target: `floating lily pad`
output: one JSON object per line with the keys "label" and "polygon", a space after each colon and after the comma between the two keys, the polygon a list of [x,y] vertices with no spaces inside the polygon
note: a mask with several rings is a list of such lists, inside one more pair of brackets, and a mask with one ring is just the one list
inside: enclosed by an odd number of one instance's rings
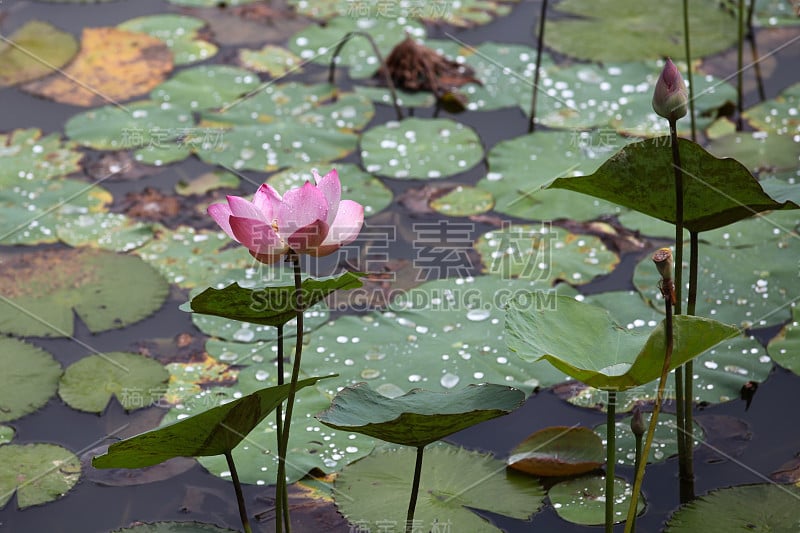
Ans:
{"label": "floating lily pad", "polygon": [[206,22],[201,19],[187,16],[170,14],[160,14],[140,17],[128,20],[117,27],[128,31],[145,33],[164,42],[173,53],[173,60],[175,65],[183,65],[205,60],[214,56],[218,49],[214,44],[199,38],[198,31],[205,26]]}
{"label": "floating lily pad", "polygon": [[[567,480],[554,485],[548,492],[548,497],[558,516],[569,522],[584,525],[603,525],[605,518],[605,476],[596,475]],[[630,503],[632,492],[632,486],[621,478],[614,478],[614,524],[625,520]],[[644,498],[640,495],[637,506],[637,514],[645,508]]]}
{"label": "floating lily pad", "polygon": [[605,462],[605,453],[600,438],[588,428],[559,426],[544,428],[531,435],[513,449],[507,460],[508,465],[513,469],[537,476],[566,476],[582,474],[599,468]]}
{"label": "floating lily pad", "polygon": [[[364,206],[365,216],[371,216],[381,211],[392,202],[392,191],[378,179],[363,171],[356,165],[349,163],[332,163],[330,167],[335,167],[340,177],[342,190],[342,196],[357,202]],[[321,167],[317,164],[308,164],[291,167],[272,176],[266,181],[281,193],[302,185],[306,181],[314,181],[310,170],[317,169],[323,176],[328,167]]]}
{"label": "floating lily pad", "polygon": [[0,364],[5,369],[0,378],[0,422],[7,422],[33,412],[45,405],[55,392],[62,370],[60,364],[47,352],[34,346],[12,338],[2,338],[0,342]]}
{"label": "floating lily pad", "polygon": [[15,431],[12,427],[8,426],[4,426],[0,425],[0,445],[9,443],[13,439],[15,435]]}
{"label": "floating lily pad", "polygon": [[238,53],[238,60],[244,67],[256,72],[266,73],[275,78],[283,76],[291,72],[302,72],[302,60],[290,51],[282,47],[270,44],[268,44],[258,50],[240,49]]}
{"label": "floating lily pad", "polygon": [[22,87],[27,92],[52,99],[60,103],[89,107],[105,104],[113,104],[145,94],[164,80],[173,67],[172,54],[164,42],[148,35],[110,27],[102,28],[85,28],[82,34],[80,51],[76,57],[61,71],[39,80],[31,82]]}
{"label": "floating lily pad", "polygon": [[40,130],[31,128],[15,130],[6,134],[0,134],[0,184],[10,188],[26,182],[34,182],[63,176],[80,170],[80,162],[83,156],[76,148],[75,144],[70,142],[62,142],[59,134],[51,134],[43,137]]}
{"label": "floating lily pad", "polygon": [[97,250],[83,248],[67,250],[50,250],[0,255],[0,261],[4,267],[0,276],[0,291],[6,298],[0,305],[0,332],[23,336],[71,336],[73,332],[74,313],[78,315],[91,332],[95,333],[126,326],[147,317],[161,306],[167,296],[168,286],[155,270],[138,258]]}
{"label": "floating lily pad", "polygon": [[225,362],[218,361],[206,352],[201,360],[196,360],[186,363],[170,363],[165,366],[170,375],[167,389],[163,397],[164,402],[174,405],[181,403],[190,397],[213,385],[221,386],[235,383],[239,371]]}
{"label": "floating lily pad", "polygon": [[81,468],[79,459],[71,452],[63,447],[51,444],[37,443],[23,445],[9,444],[0,446],[0,508],[4,507],[16,492],[18,508],[22,509],[32,506],[43,504],[60,498],[70,491],[80,478]]}
{"label": "floating lily pad", "polygon": [[240,178],[236,175],[230,172],[221,170],[215,170],[200,175],[188,181],[182,181],[175,185],[175,191],[179,194],[184,196],[197,195],[203,195],[213,190],[224,188],[237,189],[240,184]]}
{"label": "floating lily pad", "polygon": [[[271,326],[258,325],[207,315],[193,314],[193,322],[202,332],[218,338],[207,341],[206,349],[210,354],[219,356],[220,360],[239,365],[246,364],[251,357],[269,358],[274,356],[276,348],[274,342],[277,338],[277,329]],[[321,303],[304,312],[304,331],[309,332],[314,330],[329,320],[330,314],[325,303]],[[284,326],[284,334],[286,338],[294,336],[295,320],[294,318]],[[256,303],[263,304],[263,300]]]}
{"label": "floating lily pad", "polygon": [[415,179],[441,178],[467,171],[479,162],[483,156],[482,144],[479,137],[471,128],[448,119],[426,119],[411,118],[398,122],[393,121],[369,130],[362,136],[360,148],[364,166],[368,172],[396,178]]}
{"label": "floating lily pad", "polygon": [[[421,24],[408,20],[388,17],[362,18],[357,13],[356,16],[341,16],[330,19],[324,26],[310,26],[300,31],[290,38],[288,46],[290,50],[304,60],[327,66],[330,63],[332,52],[348,32],[357,31],[365,32],[371,35],[383,57],[387,56],[393,47],[404,39],[407,33],[415,37],[424,37],[425,31]],[[352,78],[365,78],[370,76],[379,68],[379,61],[369,43],[364,37],[354,36],[344,47],[340,54],[338,65],[349,67],[349,73]]]}
{"label": "floating lily pad", "polygon": [[242,245],[223,250],[232,240],[222,232],[202,230],[198,231],[185,225],[174,230],[161,229],[156,238],[133,252],[162,272],[169,282],[187,288],[206,285],[207,281],[218,276],[220,271],[251,266],[256,262]]}
{"label": "floating lily pad", "polygon": [[[539,484],[528,476],[506,471],[504,462],[487,455],[443,444],[426,449],[422,466],[419,495],[416,506],[415,519],[426,528],[436,527],[436,524],[447,524],[453,531],[496,532],[500,530],[469,509],[485,510],[504,516],[525,520],[540,508],[545,493]],[[334,500],[340,512],[352,523],[380,523],[397,524],[400,530],[405,523],[406,509],[397,500],[411,492],[415,453],[412,448],[395,449],[386,447],[344,469],[337,477],[335,483]]]}
{"label": "floating lily pad", "polygon": [[668,521],[666,531],[670,533],[686,533],[700,531],[711,533],[745,532],[760,528],[764,531],[794,531],[800,521],[800,509],[796,504],[800,494],[800,488],[775,484],[758,484],[724,488],[714,491],[680,508]]}
{"label": "floating lily pad", "polygon": [[[673,161],[669,137],[659,137],[630,144],[622,148],[591,175],[573,178],[557,178],[548,188],[567,189],[607,200],[671,223],[675,223],[675,199]],[[721,227],[765,210],[796,209],[800,206],[792,203],[779,204],[762,191],[758,182],[742,164],[732,159],[718,159],[696,144],[684,139],[679,139],[684,190],[684,225],[688,230],[700,232]]]}
{"label": "floating lily pad", "polygon": [[588,283],[596,276],[610,272],[619,261],[617,255],[607,249],[598,237],[573,234],[564,229],[545,224],[537,225],[508,225],[502,229],[491,231],[483,235],[476,241],[475,248],[481,256],[482,270],[486,273],[506,279],[517,278],[533,280],[551,284],[560,279],[575,285]]}
{"label": "floating lily pad", "polygon": [[781,202],[790,201],[800,205],[800,187],[797,187],[793,176],[787,180],[780,179],[776,177],[770,177],[761,181],[761,184],[764,191],[777,201]]}
{"label": "floating lily pad", "polygon": [[[790,238],[763,242],[757,245],[738,248],[721,248],[700,243],[699,250],[697,315],[708,316],[726,323],[737,324],[744,328],[766,326],[789,318],[789,305],[797,296],[797,251],[800,246],[796,239]],[[645,258],[637,267],[634,274],[634,282],[637,288],[646,298],[652,299],[655,309],[663,310],[663,299],[656,285],[660,278],[650,258]]]}
{"label": "floating lily pad", "polygon": [[[669,413],[659,413],[652,444],[647,461],[649,463],[656,463],[665,461],[670,457],[678,454],[677,436],[678,432],[676,416]],[[629,416],[622,419],[617,420],[615,424],[616,440],[616,460],[617,464],[634,467],[635,461],[635,437],[630,427],[631,417]],[[695,440],[694,447],[704,440],[704,433],[701,427],[695,423],[693,434]],[[594,427],[594,431],[602,440],[605,445],[606,427],[605,423]],[[643,413],[643,419],[646,427],[649,427],[651,413]]]}
{"label": "floating lily pad", "polygon": [[[410,108],[413,107],[428,107],[432,106],[436,103],[436,99],[432,93],[425,91],[413,92],[409,92],[396,89],[397,102],[400,107]],[[374,102],[386,105],[394,105],[390,91],[386,88],[378,87],[356,86],[354,92],[365,96]]]}
{"label": "floating lily pad", "polygon": [[743,115],[752,125],[759,129],[778,135],[794,135],[800,132],[800,82],[784,90],[781,94],[774,98],[761,103],[745,111]]}
{"label": "floating lily pad", "polygon": [[[510,300],[506,316],[507,346],[525,361],[547,360],[557,368],[576,379],[593,387],[609,390],[623,390],[647,384],[661,376],[665,346],[665,334],[663,321],[650,332],[625,329],[614,321],[611,314],[602,308],[579,302],[567,296],[557,296],[555,310],[547,313],[531,311],[525,301]],[[679,315],[673,321],[675,344],[669,368],[673,369],[738,333],[738,329],[709,319]],[[583,331],[583,335],[576,335],[574,331]]]}
{"label": "floating lily pad", "polygon": [[488,155],[489,173],[478,183],[478,187],[491,192],[495,198],[495,211],[512,216],[528,219],[550,220],[565,218],[588,220],[603,214],[619,213],[619,207],[606,201],[558,191],[539,189],[554,178],[565,176],[579,176],[593,172],[614,152],[631,141],[610,131],[584,132],[573,131],[569,132],[537,132],[501,142],[494,146]]}
{"label": "floating lily pad", "polygon": [[78,45],[76,40],[70,33],[62,31],[46,22],[34,20],[27,22],[8,37],[8,41],[4,42],[0,48],[0,88],[30,81],[49,74],[55,69],[63,67],[78,52]]}
{"label": "floating lily pad", "polygon": [[[136,525],[126,528],[114,530],[112,533],[236,533],[236,530],[224,529],[207,523],[195,522],[154,522],[152,523],[137,523]],[[175,4],[179,0],[169,0]]]}
{"label": "floating lily pad", "polygon": [[83,411],[99,413],[103,412],[113,396],[128,411],[155,405],[166,390],[166,382],[170,375],[159,362],[141,355],[122,352],[112,352],[104,354],[97,354],[86,357],[74,363],[65,370],[58,387],[59,395],[70,407]]}
{"label": "floating lily pad", "polygon": [[[170,3],[178,5],[196,7],[219,7],[219,0],[168,0]],[[234,6],[246,5],[257,1],[259,0],[225,0],[225,5],[233,7]]]}
{"label": "floating lily pad", "polygon": [[768,351],[771,357],[779,364],[795,373],[800,375],[800,310],[794,307],[792,322],[785,324],[777,336],[769,342]]}
{"label": "floating lily pad", "polygon": [[96,214],[103,211],[112,200],[110,193],[103,188],[86,182],[66,178],[45,181],[33,180],[23,180],[16,186],[4,188],[0,191],[0,224],[5,229],[0,235],[0,241],[4,244],[34,244],[58,241],[57,227],[74,221],[84,213]]}
{"label": "floating lily pad", "polygon": [[440,214],[459,217],[480,214],[490,210],[494,204],[494,198],[490,192],[475,187],[459,185],[445,194],[434,199],[430,203],[430,207]]}
{"label": "floating lily pad", "polygon": [[435,24],[446,24],[459,27],[466,28],[487,24],[496,18],[508,15],[511,11],[513,5],[521,0],[465,0],[448,4],[433,2],[419,5],[412,4],[405,16],[417,17]]}
{"label": "floating lily pad", "polygon": [[58,225],[56,232],[58,239],[74,247],[89,246],[113,251],[122,252],[130,251],[143,245],[153,237],[153,230],[151,225],[133,220],[122,214],[102,213],[94,214],[81,214]]}
{"label": "floating lily pad", "polygon": [[[290,383],[274,387],[264,388],[251,394],[212,408],[194,416],[135,436],[111,445],[106,454],[94,458],[91,464],[97,468],[137,468],[155,465],[176,457],[190,457],[213,456],[228,453],[247,437],[254,428],[289,396]],[[298,390],[312,385],[324,378],[314,377],[297,382]]]}
{"label": "floating lily pad", "polygon": [[401,396],[390,398],[371,389],[367,383],[363,382],[343,389],[332,399],[331,406],[317,416],[318,420],[327,426],[344,431],[352,431],[404,446],[422,447],[484,421],[508,414],[524,402],[525,394],[520,390],[505,386],[490,384],[470,385],[457,391],[443,393],[414,389]]}
{"label": "floating lily pad", "polygon": [[152,100],[158,102],[168,102],[173,105],[194,111],[219,108],[229,105],[258,87],[260,83],[258,76],[249,70],[223,65],[202,65],[183,70],[154,89],[150,95]]}
{"label": "floating lily pad", "polygon": [[793,171],[800,166],[800,143],[790,135],[769,134],[762,132],[752,133],[733,133],[713,140],[708,146],[709,152],[719,157],[729,157],[734,158],[743,164],[760,179],[766,178],[788,170]]}
{"label": "floating lily pad", "polygon": [[[557,9],[562,12],[577,16],[548,21],[546,39],[548,45],[561,53],[582,59],[601,61],[627,61],[668,56],[684,57],[682,3],[678,0],[651,1],[644,5],[638,0],[601,0],[587,4],[578,0],[567,0],[558,4]],[[701,2],[689,5],[692,51],[694,57],[701,57],[725,50],[736,41],[736,19],[722,4]]]}

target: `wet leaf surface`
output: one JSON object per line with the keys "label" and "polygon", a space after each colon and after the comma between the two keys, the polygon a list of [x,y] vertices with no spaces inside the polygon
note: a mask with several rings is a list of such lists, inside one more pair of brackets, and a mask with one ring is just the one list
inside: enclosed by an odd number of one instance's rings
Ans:
{"label": "wet leaf surface", "polygon": [[583,474],[601,467],[606,460],[601,439],[588,428],[578,427],[557,426],[542,429],[531,435],[511,451],[507,463],[512,468],[535,476],[566,476]]}
{"label": "wet leaf surface", "polygon": [[79,459],[71,452],[63,447],[52,444],[36,443],[23,445],[9,444],[0,446],[0,508],[5,507],[15,493],[18,507],[21,509],[50,502],[66,495],[81,478],[81,467]]}
{"label": "wet leaf surface", "polygon": [[[0,376],[0,422],[11,421],[33,412],[44,406],[55,393],[62,370],[61,365],[47,352],[37,347],[12,338],[2,338],[0,342],[0,362],[5,371]],[[14,434],[14,429],[3,427],[3,434],[8,441]]]}
{"label": "wet leaf surface", "polygon": [[792,320],[783,326],[780,331],[770,342],[767,347],[770,355],[778,364],[790,370],[796,374],[800,374],[800,310],[794,308],[792,312]]}
{"label": "wet leaf surface", "polygon": [[297,73],[302,71],[302,60],[290,51],[282,47],[269,44],[257,50],[245,49],[240,49],[238,55],[238,60],[240,64],[246,68],[256,72],[266,73],[275,78],[283,76],[289,73]]}
{"label": "wet leaf surface", "polygon": [[0,87],[8,86],[26,82],[42,77],[51,73],[53,69],[60,68],[67,64],[78,51],[78,44],[75,38],[70,34],[61,30],[46,22],[33,20],[27,22],[8,37],[0,46]]}
{"label": "wet leaf surface", "polygon": [[169,14],[138,17],[138,18],[128,20],[118,26],[119,29],[148,34],[164,42],[173,53],[173,60],[175,65],[185,65],[205,60],[214,56],[218,50],[217,46],[199,37],[199,31],[207,24],[203,20],[192,17]]}
{"label": "wet leaf surface", "polygon": [[[549,499],[559,517],[569,522],[585,525],[603,525],[605,515],[605,476],[595,475],[582,477],[561,482],[549,489],[548,494]],[[632,486],[621,478],[614,478],[614,523],[624,522],[626,516],[632,491]],[[637,506],[637,511],[641,512],[645,506],[644,498],[640,495]]]}

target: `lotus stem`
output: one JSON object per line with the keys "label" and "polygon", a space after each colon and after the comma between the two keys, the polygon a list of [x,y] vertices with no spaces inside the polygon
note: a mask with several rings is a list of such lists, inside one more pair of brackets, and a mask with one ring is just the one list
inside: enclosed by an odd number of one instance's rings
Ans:
{"label": "lotus stem", "polygon": [[691,140],[696,143],[696,129],[695,118],[694,95],[694,89],[690,40],[690,34],[689,11],[688,0],[683,0],[683,5],[684,39],[687,68],[687,74],[689,98],[689,112],[691,128]]}
{"label": "lotus stem", "polygon": [[[685,401],[683,427],[679,427],[679,437],[685,441],[683,446],[685,454],[681,461],[682,469],[685,474],[681,480],[681,502],[686,503],[694,499],[693,437],[693,398],[694,394],[693,377],[693,361],[689,360],[685,365],[684,389]],[[698,232],[690,231],[689,283],[687,307],[687,315],[695,315],[698,286],[699,241]]]}
{"label": "lotus stem", "polygon": [[744,0],[739,0],[738,5],[738,31],[737,54],[737,112],[736,131],[742,131],[743,127],[743,52],[744,30]]}
{"label": "lotus stem", "polygon": [[545,26],[547,6],[548,0],[542,0],[540,15],[538,35],[537,45],[536,68],[532,92],[532,99],[530,116],[529,118],[528,133],[532,133],[535,129],[535,120],[537,101],[538,90],[541,66],[541,58],[543,47]]}
{"label": "lotus stem", "polygon": [[610,390],[608,392],[606,429],[606,439],[607,443],[606,456],[605,513],[605,533],[613,533],[614,519],[614,483],[616,455],[616,445],[615,441],[616,431],[616,391]]}
{"label": "lotus stem", "polygon": [[748,27],[747,36],[751,46],[752,56],[752,64],[754,68],[754,72],[756,77],[757,87],[760,101],[766,100],[765,90],[760,65],[760,58],[757,50],[756,41],[756,34],[753,27],[753,19],[756,0],[751,0],[748,7],[747,26]]}
{"label": "lotus stem", "polygon": [[[331,85],[335,85],[335,79],[336,61],[344,46],[353,36],[361,36],[367,39],[371,46],[380,66],[385,66],[384,59],[373,38],[370,34],[360,31],[353,31],[347,33],[343,39],[339,42],[333,52],[329,66],[329,75],[328,80]],[[398,121],[403,120],[404,116],[398,102],[395,86],[388,69],[384,68],[384,79],[389,89]]]}
{"label": "lotus stem", "polygon": [[232,455],[232,452],[229,450],[225,452],[226,461],[228,465],[235,491],[242,525],[245,533],[252,533],[249,521],[241,485]]}
{"label": "lotus stem", "polygon": [[418,446],[416,450],[416,455],[415,468],[408,508],[407,512],[405,532],[408,533],[412,533],[414,530],[413,526],[415,509],[419,490],[422,469],[424,446]]}
{"label": "lotus stem", "polygon": [[[643,422],[643,416],[639,407],[634,407],[631,428],[635,438],[635,457],[634,472],[638,471],[640,467],[642,459],[642,439],[646,429]],[[635,525],[637,516],[635,513],[631,521],[631,527],[635,532]]]}
{"label": "lotus stem", "polygon": [[[288,258],[293,264],[295,285],[294,298],[296,314],[296,334],[295,355],[293,363],[292,373],[287,400],[286,414],[282,430],[281,443],[279,448],[278,483],[277,490],[284,496],[288,494],[286,479],[286,460],[292,415],[297,389],[303,343],[303,319],[304,313],[300,264],[299,256],[294,251],[290,251]],[[288,520],[286,526],[286,533],[291,533],[291,526]],[[287,509],[285,513],[288,518],[288,495],[285,502]]]}
{"label": "lotus stem", "polygon": [[[276,486],[276,532],[281,533],[283,529],[283,523],[285,523],[287,528],[291,528],[290,523],[288,505],[288,490],[284,483],[283,492],[279,492],[280,485]],[[276,326],[277,332],[277,381],[279,386],[284,384],[284,337],[283,324]],[[283,431],[283,415],[282,402],[276,408],[276,420],[277,442],[278,449],[280,454]]]}

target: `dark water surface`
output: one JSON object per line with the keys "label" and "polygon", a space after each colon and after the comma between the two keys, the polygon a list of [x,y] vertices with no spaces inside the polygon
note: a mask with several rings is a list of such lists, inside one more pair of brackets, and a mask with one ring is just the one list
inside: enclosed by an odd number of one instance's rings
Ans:
{"label": "dark water surface", "polygon": [[[0,530],[6,532],[103,532],[129,525],[133,520],[199,520],[238,530],[240,523],[230,483],[207,473],[198,465],[168,480],[138,486],[102,487],[84,478],[64,499],[18,512],[13,501],[0,511]],[[800,378],[778,367],[759,389],[749,410],[741,400],[698,410],[698,415],[727,415],[745,420],[749,430],[719,444],[723,455],[699,448],[695,465],[698,495],[719,487],[766,481],[766,476],[800,452],[800,425],[794,405],[800,394]],[[157,407],[127,414],[114,402],[102,417],[74,411],[54,397],[46,407],[11,424],[17,432],[15,443],[50,442],[59,444],[79,454],[104,442],[107,435],[129,436],[154,426],[161,412]],[[511,414],[457,434],[448,440],[469,448],[491,451],[502,457],[529,434],[546,426],[578,424],[591,427],[604,422],[604,414],[568,405],[548,390],[532,396],[523,407]],[[29,19],[46,20],[79,36],[82,27],[114,25],[136,16],[179,9],[161,0],[141,0],[82,5],[3,1],[0,6],[7,14],[0,27],[6,35]],[[186,293],[176,289],[159,313],[123,330],[93,335],[80,323],[75,337],[98,351],[137,351],[144,344],[158,339],[169,340],[181,333],[197,334],[189,316],[176,308],[186,300]],[[0,90],[0,132],[23,127],[38,127],[46,132],[61,131],[66,120],[83,109],[32,97],[15,89]],[[648,468],[644,486],[648,506],[636,529],[643,533],[660,531],[672,511],[678,506],[677,462],[675,458]],[[467,30],[433,29],[429,37],[442,38],[448,31],[472,45],[487,40],[533,45],[532,36],[539,10],[539,2],[522,2],[510,16],[480,28]],[[467,113],[457,118],[479,131],[487,149],[501,141],[527,132],[527,120],[517,108],[488,113]],[[193,158],[139,180],[103,183],[114,194],[116,207],[127,192],[149,187],[171,191],[182,174],[193,175],[209,166]],[[508,531],[587,532],[587,528],[560,520],[548,506],[528,523],[488,514],[495,523]],[[800,47],[793,45],[773,56],[776,66],[765,84],[768,99],[797,81]],[[331,509],[311,511],[300,509],[293,513],[297,532],[346,531],[351,530]],[[582,288],[586,293],[631,287],[632,270],[644,252],[624,255],[616,272]],[[55,355],[64,367],[87,355],[87,348],[69,339],[31,340]],[[267,512],[270,507],[271,488],[244,486],[250,512]],[[724,54],[707,62],[715,75],[725,78],[736,69]],[[485,166],[481,165],[448,181],[473,184],[485,174]],[[402,224],[425,219],[396,203],[391,207]],[[396,195],[419,183],[385,180]],[[380,106],[372,123],[381,123],[394,116],[389,109]],[[410,243],[398,243],[393,256],[412,257]],[[253,526],[259,531],[272,531],[273,523],[269,517]],[[746,105],[755,104],[758,98],[751,83]],[[618,466],[618,475],[631,479],[631,469]],[[263,181],[264,175],[249,173],[257,183]],[[476,235],[490,228],[477,225]],[[351,155],[345,161],[357,162],[358,155]],[[213,62],[226,55],[223,47]],[[246,192],[255,189],[244,183]]]}

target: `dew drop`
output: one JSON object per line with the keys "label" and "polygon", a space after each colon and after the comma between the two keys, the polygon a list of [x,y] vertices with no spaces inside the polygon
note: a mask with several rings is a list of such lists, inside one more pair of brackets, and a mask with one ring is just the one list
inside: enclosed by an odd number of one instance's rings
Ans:
{"label": "dew drop", "polygon": [[255,336],[255,332],[247,327],[243,327],[235,332],[233,335],[233,340],[240,342],[248,342],[252,341]]}
{"label": "dew drop", "polygon": [[423,379],[422,378],[420,375],[416,374],[412,374],[408,376],[408,381],[411,382],[419,382]]}
{"label": "dew drop", "polygon": [[491,314],[490,311],[483,309],[474,309],[467,312],[466,317],[468,320],[477,322],[485,320],[489,318]]}
{"label": "dew drop", "polygon": [[269,376],[269,372],[262,370],[258,370],[255,375],[255,379],[258,381],[263,381],[267,380]]}
{"label": "dew drop", "polygon": [[381,372],[379,370],[375,369],[370,369],[368,368],[361,371],[360,376],[364,379],[374,379],[380,376]]}
{"label": "dew drop", "polygon": [[444,387],[448,389],[455,387],[459,383],[460,379],[457,375],[448,372],[442,376],[440,380],[440,384]]}

